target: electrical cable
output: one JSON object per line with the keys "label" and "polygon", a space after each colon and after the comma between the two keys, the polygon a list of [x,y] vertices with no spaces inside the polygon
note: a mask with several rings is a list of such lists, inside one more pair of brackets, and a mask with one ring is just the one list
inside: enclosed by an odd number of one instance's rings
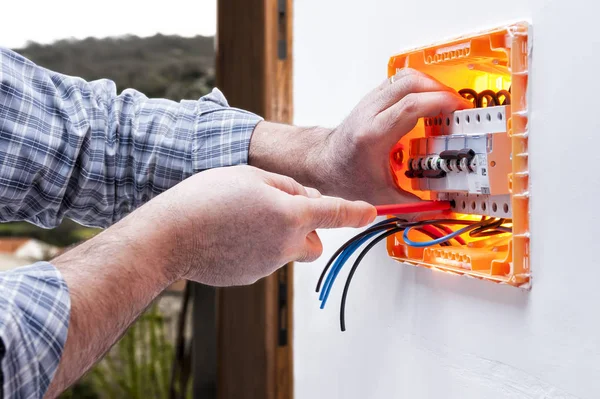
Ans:
{"label": "electrical cable", "polygon": [[[395,204],[376,206],[378,215],[387,214],[385,215],[417,212],[436,211],[451,209],[452,201],[427,201],[422,202],[403,204]],[[376,224],[348,241],[334,253],[327,263],[322,272],[316,286],[316,292],[319,292],[324,279],[327,272],[336,258],[355,241],[359,240],[372,232],[381,230],[383,226],[389,225],[391,228],[395,222],[400,221],[398,218],[391,218]],[[337,274],[337,273],[327,277],[329,282],[325,281],[328,288]],[[336,269],[342,267],[348,256],[341,259]],[[322,293],[319,297],[321,301],[329,295]],[[349,256],[355,251],[351,250]]]}
{"label": "electrical cable", "polygon": [[453,232],[443,237],[430,241],[425,242],[421,242],[413,241],[409,239],[408,234],[413,227],[412,226],[405,229],[403,235],[403,239],[406,244],[414,247],[421,248],[435,245],[440,244],[449,240],[457,236],[465,233],[478,227],[482,225],[488,221],[481,221],[469,225]]}
{"label": "electrical cable", "polygon": [[504,232],[496,230],[506,221],[502,218],[494,219],[484,220],[488,223],[474,229],[469,232],[469,236],[474,237],[485,237],[500,234]]}
{"label": "electrical cable", "polygon": [[360,263],[367,253],[379,242],[387,237],[397,233],[405,229],[403,227],[397,227],[385,232],[377,237],[368,244],[359,255],[351,268],[343,290],[341,301],[340,310],[340,325],[341,331],[345,331],[345,309],[347,297],[350,285],[353,277]]}
{"label": "electrical cable", "polygon": [[392,204],[375,206],[378,216],[385,215],[416,213],[432,211],[442,211],[451,209],[452,205],[452,201],[424,201],[420,202],[401,204]]}
{"label": "electrical cable", "polygon": [[[434,226],[448,234],[450,234],[454,231],[448,227],[441,224],[433,224],[433,226]],[[458,236],[457,236],[453,238],[456,241],[461,245],[466,245],[466,243],[462,237]]]}
{"label": "electrical cable", "polygon": [[498,99],[495,92],[491,90],[484,90],[478,94],[477,101],[477,106],[480,108],[484,108],[483,101],[485,99],[487,100],[486,107],[495,106],[499,104]]}
{"label": "electrical cable", "polygon": [[317,293],[321,290],[321,285],[326,274],[331,265],[334,261],[340,254],[343,251],[348,247],[354,242],[374,231],[379,231],[383,229],[387,229],[389,227],[385,227],[388,223],[392,228],[396,223],[402,220],[398,218],[391,218],[378,223],[358,234],[343,244],[332,256],[327,263],[322,272],[318,280],[316,288]]}
{"label": "electrical cable", "polygon": [[[483,100],[486,99],[486,107],[501,105],[511,105],[511,86],[507,91],[502,89],[496,92],[489,90],[485,90],[479,93],[474,90],[470,88],[465,88],[458,91],[458,94],[469,101],[477,108],[484,108]],[[504,100],[500,101],[501,97]]]}
{"label": "electrical cable", "polygon": [[328,274],[318,299],[321,301],[321,308],[324,308],[335,281],[341,269],[346,262],[358,248],[372,237],[381,231],[395,226],[395,223],[391,223],[387,220],[379,223],[372,228],[356,236],[350,241],[350,245],[344,245],[339,252],[339,257],[335,254],[329,261],[322,273],[317,286],[317,292],[319,292],[319,286],[324,275],[334,259],[335,260],[329,274]]}
{"label": "electrical cable", "polygon": [[380,232],[374,232],[364,237],[347,248],[337,259],[333,265],[329,274],[328,275],[322,290],[319,296],[319,300],[321,300],[320,308],[323,309],[325,306],[332,289],[335,281],[339,273],[347,261],[354,253],[354,252],[370,239]]}
{"label": "electrical cable", "polygon": [[[359,264],[369,251],[380,241],[394,234],[404,231],[403,237],[406,245],[417,247],[425,247],[435,245],[449,245],[448,241],[454,239],[462,245],[466,245],[465,241],[459,236],[468,232],[475,237],[484,237],[490,235],[512,232],[512,228],[503,226],[507,219],[497,218],[489,218],[482,216],[481,221],[452,219],[438,219],[410,222],[394,217],[378,223],[358,234],[347,242],[335,252],[324,268],[317,284],[316,291],[320,292],[321,308],[324,308],[337,276],[349,258],[364,244],[371,240],[361,252],[355,261],[350,271],[343,290],[340,312],[340,328],[345,332],[345,308],[350,284]],[[416,242],[408,239],[408,234],[412,228],[435,239],[425,242]],[[446,225],[461,225],[465,226],[455,231],[451,229]],[[329,269],[329,273],[322,287],[323,280]],[[443,231],[446,235],[440,236]]]}
{"label": "electrical cable", "polygon": [[[423,225],[423,226],[416,228],[416,230],[432,239],[436,239],[444,236],[444,234],[433,225]],[[451,245],[447,242],[444,242],[446,243],[441,244],[446,246]]]}
{"label": "electrical cable", "polygon": [[477,106],[477,102],[478,94],[475,90],[469,88],[465,88],[458,91],[458,94],[472,103],[475,107]]}
{"label": "electrical cable", "polygon": [[496,94],[497,99],[500,100],[501,97],[504,97],[504,101],[501,102],[500,105],[510,105],[511,103],[511,95],[508,91],[504,90],[499,90]]}
{"label": "electrical cable", "polygon": [[[366,230],[349,241],[340,248],[330,259],[324,268],[317,284],[316,292],[320,291],[322,281],[327,271],[331,267],[330,273],[328,274],[319,296],[321,303],[320,308],[323,309],[326,304],[334,283],[339,273],[346,262],[354,253],[361,246],[380,231],[400,225],[401,221],[389,224],[389,219],[375,225],[370,229]],[[432,221],[421,221],[417,222],[405,222],[401,224],[403,228],[410,227],[418,227],[430,225]],[[451,224],[470,224],[475,223],[472,221],[463,221],[451,219],[442,219],[441,221]]]}

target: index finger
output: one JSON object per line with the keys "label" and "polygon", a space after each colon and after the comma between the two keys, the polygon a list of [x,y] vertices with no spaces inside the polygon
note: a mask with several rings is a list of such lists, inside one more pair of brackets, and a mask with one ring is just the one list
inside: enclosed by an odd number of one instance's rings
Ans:
{"label": "index finger", "polygon": [[376,218],[376,210],[374,206],[362,201],[348,201],[340,198],[328,197],[322,197],[320,198],[310,198],[307,202],[307,210],[308,218],[307,222],[311,230],[322,228],[361,227],[370,223]]}
{"label": "index finger", "polygon": [[392,77],[392,81],[388,82],[387,86],[379,94],[380,112],[384,111],[410,93],[418,93],[446,91],[457,94],[455,90],[450,87],[445,85],[434,78],[418,71],[407,68],[399,71]]}
{"label": "index finger", "polygon": [[446,91],[441,91],[437,92],[411,93],[384,111],[377,115],[376,120],[384,127],[380,130],[384,132],[384,138],[390,141],[390,146],[395,143],[414,128],[419,118],[451,113],[457,110],[472,108],[472,103],[457,94]]}

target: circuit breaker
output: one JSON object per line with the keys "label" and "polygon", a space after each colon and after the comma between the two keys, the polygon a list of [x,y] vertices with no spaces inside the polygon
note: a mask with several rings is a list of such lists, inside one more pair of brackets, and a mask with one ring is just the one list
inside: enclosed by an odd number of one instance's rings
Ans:
{"label": "circuit breaker", "polygon": [[485,218],[495,218],[512,227],[511,232],[482,238],[465,237],[466,245],[417,248],[405,244],[400,233],[387,239],[388,252],[394,259],[417,266],[523,287],[530,287],[530,266],[528,137],[529,133],[528,83],[531,60],[530,25],[524,21],[499,28],[457,38],[453,40],[413,50],[391,57],[388,67],[388,76],[395,75],[401,68],[412,68],[430,75],[456,90],[473,104],[473,108],[424,119],[394,147],[390,155],[391,172],[397,185],[424,199],[437,200],[453,200],[452,218],[478,220]]}

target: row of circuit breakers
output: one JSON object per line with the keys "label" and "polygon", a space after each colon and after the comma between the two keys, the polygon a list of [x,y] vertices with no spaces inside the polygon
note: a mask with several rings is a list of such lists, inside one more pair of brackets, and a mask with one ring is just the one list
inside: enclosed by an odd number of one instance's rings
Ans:
{"label": "row of circuit breakers", "polygon": [[507,134],[507,121],[510,117],[510,107],[503,105],[457,111],[452,114],[425,119],[425,137],[410,140],[409,157],[406,163],[405,176],[410,179],[413,190],[437,192],[437,200],[454,200],[456,211],[462,213],[484,215],[499,217],[511,217],[510,196],[506,177],[511,171],[510,159],[511,141]]}

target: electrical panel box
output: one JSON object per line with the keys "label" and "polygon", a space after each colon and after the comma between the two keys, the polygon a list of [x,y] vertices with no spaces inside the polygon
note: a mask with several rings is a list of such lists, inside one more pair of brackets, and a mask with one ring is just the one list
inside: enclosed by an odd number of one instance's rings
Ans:
{"label": "electrical panel box", "polygon": [[411,247],[405,244],[401,234],[388,237],[387,245],[390,256],[405,263],[526,288],[530,286],[530,266],[528,136],[528,82],[531,60],[530,24],[521,22],[395,55],[389,61],[388,76],[394,76],[401,68],[412,68],[428,74],[456,90],[464,97],[473,102],[474,108],[420,120],[414,129],[395,146],[390,155],[391,172],[398,186],[426,200],[453,200],[452,218],[462,219],[496,218],[512,225],[512,232],[488,237],[465,237],[466,245],[452,246]]}

